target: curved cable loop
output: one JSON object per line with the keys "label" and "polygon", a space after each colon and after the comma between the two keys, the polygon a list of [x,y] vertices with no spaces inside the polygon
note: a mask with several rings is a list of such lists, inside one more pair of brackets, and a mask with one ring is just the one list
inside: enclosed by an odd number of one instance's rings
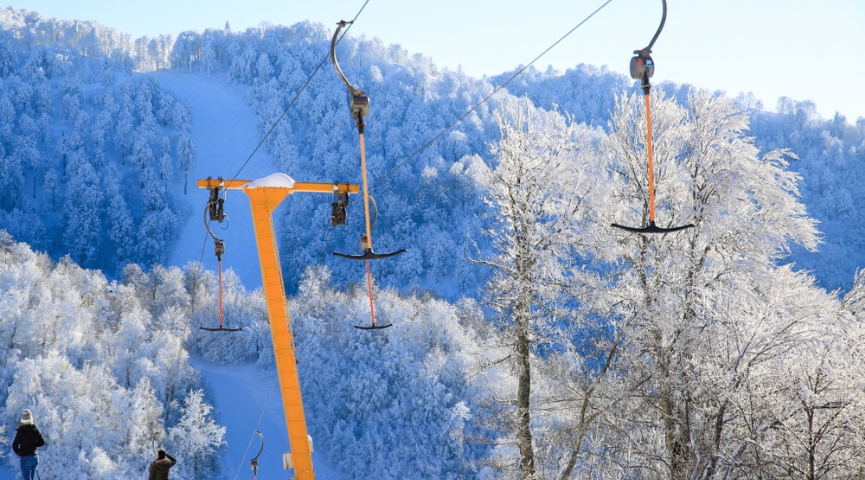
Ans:
{"label": "curved cable loop", "polygon": [[225,217],[225,221],[226,225],[224,227],[220,226],[219,228],[223,231],[227,231],[230,227],[230,219],[228,215],[226,213]]}
{"label": "curved cable loop", "polygon": [[262,434],[260,430],[256,430],[254,434],[258,435],[261,440],[261,446],[259,451],[254,458],[253,457],[250,463],[251,467],[254,473],[254,477],[257,478],[257,471],[259,466],[258,459],[263,451],[264,445],[264,439]]}
{"label": "curved cable loop", "polygon": [[666,0],[662,0],[663,8],[662,20],[656,32],[650,42],[648,46],[643,49],[639,50],[635,50],[633,53],[644,56],[651,54],[651,50],[653,46],[660,34],[664,27],[667,13],[667,7]]}
{"label": "curved cable loop", "polygon": [[210,207],[210,203],[209,201],[205,208],[203,216],[203,222],[208,234],[213,238],[214,242],[220,242],[223,241],[214,234],[209,226],[208,218],[208,214]]}
{"label": "curved cable loop", "polygon": [[345,26],[353,24],[353,21],[347,21],[341,20],[338,24],[337,28],[332,39],[330,54],[332,61],[332,63],[338,75],[347,87],[351,95],[356,96],[360,96],[366,93],[364,90],[359,90],[352,86],[340,68],[336,55],[335,50],[339,33]]}
{"label": "curved cable loop", "polygon": [[371,227],[372,229],[375,225],[378,215],[378,209],[377,204],[374,198],[370,194],[369,198],[372,203],[373,207],[374,215],[371,222]]}
{"label": "curved cable loop", "polygon": [[259,437],[261,441],[261,446],[259,451],[255,456],[253,460],[257,461],[263,451],[264,445],[264,439],[262,434],[260,430],[256,430],[255,432]]}

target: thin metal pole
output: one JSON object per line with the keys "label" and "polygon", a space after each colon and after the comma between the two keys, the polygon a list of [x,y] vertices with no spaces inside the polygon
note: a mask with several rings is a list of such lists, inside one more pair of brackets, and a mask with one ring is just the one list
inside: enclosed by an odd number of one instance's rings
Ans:
{"label": "thin metal pole", "polygon": [[375,327],[375,317],[374,310],[372,289],[371,282],[371,277],[369,263],[369,259],[365,260],[368,286],[368,291],[370,303],[371,323],[372,327]]}
{"label": "thin metal pole", "polygon": [[218,257],[218,265],[219,297],[219,327],[223,329],[223,293],[222,282],[221,261],[221,257]]}
{"label": "thin metal pole", "polygon": [[648,182],[649,192],[650,222],[655,223],[655,197],[653,171],[653,155],[652,134],[650,108],[650,96],[648,92],[645,95],[646,116],[647,126],[647,137],[648,159]]}
{"label": "thin metal pole", "polygon": [[369,209],[369,200],[367,170],[365,156],[364,125],[363,120],[358,112],[358,122],[357,126],[359,131],[359,139],[361,159],[362,179],[363,187],[364,203],[365,217],[366,231],[367,249],[372,250],[373,248],[371,232],[371,227]]}

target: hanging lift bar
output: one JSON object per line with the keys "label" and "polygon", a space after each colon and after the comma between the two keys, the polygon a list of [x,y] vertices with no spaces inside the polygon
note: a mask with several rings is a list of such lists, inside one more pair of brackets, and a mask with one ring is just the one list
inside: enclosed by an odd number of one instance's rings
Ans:
{"label": "hanging lift bar", "polygon": [[210,228],[210,222],[216,221],[221,224],[227,217],[224,211],[224,197],[220,196],[220,191],[224,189],[224,181],[220,176],[216,182],[216,186],[209,188],[210,195],[204,213],[204,223],[207,231],[213,239],[214,243],[214,252],[218,261],[219,326],[217,328],[201,327],[199,329],[214,332],[234,332],[242,330],[242,328],[225,328],[223,321],[223,289],[221,261],[221,257],[225,252],[225,248],[223,240],[217,237]]}
{"label": "hanging lift bar", "polygon": [[358,185],[343,183],[316,183],[296,182],[285,174],[277,173],[256,181],[212,179],[198,180],[198,188],[209,189],[217,188],[242,190],[249,197],[258,253],[262,272],[262,289],[265,296],[277,370],[285,414],[291,452],[284,457],[285,466],[294,470],[295,480],[315,480],[311,456],[312,443],[307,430],[300,387],[294,341],[278,254],[277,243],[271,214],[288,195],[299,192],[328,193],[335,195],[360,193]]}
{"label": "hanging lift bar", "polygon": [[613,223],[613,227],[636,233],[670,233],[693,227],[693,224],[666,228],[658,227],[655,222],[655,198],[653,164],[653,154],[650,105],[650,92],[651,86],[649,79],[654,74],[654,62],[651,56],[651,49],[664,27],[667,11],[666,0],[662,0],[663,6],[663,14],[661,22],[656,32],[648,46],[640,50],[635,50],[630,63],[630,73],[632,78],[641,80],[641,87],[644,92],[646,111],[647,135],[648,170],[649,212],[649,225],[643,228],[631,227]]}
{"label": "hanging lift bar", "polygon": [[389,328],[393,324],[381,325],[376,326],[371,281],[371,276],[369,264],[369,260],[387,258],[408,251],[404,249],[380,254],[373,251],[372,236],[372,224],[370,218],[370,199],[367,175],[365,152],[364,129],[365,125],[363,118],[369,115],[370,100],[365,91],[355,88],[347,79],[340,67],[336,55],[336,47],[339,31],[353,22],[340,21],[332,39],[331,48],[331,57],[333,65],[338,75],[347,88],[350,96],[350,104],[351,118],[355,120],[359,135],[360,152],[366,231],[360,238],[360,247],[362,254],[349,254],[334,252],[333,255],[354,260],[364,260],[366,264],[367,283],[370,303],[371,326],[355,326],[355,328],[366,330],[375,330]]}

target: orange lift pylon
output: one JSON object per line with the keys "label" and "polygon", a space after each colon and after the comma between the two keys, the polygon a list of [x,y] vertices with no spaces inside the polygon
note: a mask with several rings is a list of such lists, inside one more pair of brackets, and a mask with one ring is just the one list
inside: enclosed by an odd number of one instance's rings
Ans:
{"label": "orange lift pylon", "polygon": [[284,407],[291,452],[284,462],[286,469],[293,468],[296,480],[315,480],[312,462],[312,447],[305,420],[297,366],[296,353],[279,259],[272,214],[285,197],[296,192],[315,193],[329,193],[342,197],[359,192],[359,186],[346,183],[318,183],[296,182],[285,174],[277,173],[255,181],[214,179],[198,180],[198,187],[209,189],[231,189],[242,190],[250,199],[254,229],[261,268],[265,296],[272,335],[277,370]]}

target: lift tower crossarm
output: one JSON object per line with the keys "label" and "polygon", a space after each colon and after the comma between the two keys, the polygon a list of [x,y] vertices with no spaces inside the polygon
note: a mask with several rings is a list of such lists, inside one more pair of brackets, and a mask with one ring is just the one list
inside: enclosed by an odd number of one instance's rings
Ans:
{"label": "lift tower crossarm", "polygon": [[263,285],[272,335],[276,364],[283,402],[291,451],[291,458],[296,480],[315,480],[311,455],[312,451],[306,426],[297,367],[296,353],[281,270],[272,218],[272,213],[287,195],[297,192],[330,193],[359,193],[359,186],[346,183],[315,183],[295,182],[286,175],[279,173],[254,181],[207,179],[198,181],[198,188],[240,189],[249,196],[252,216],[263,281]]}
{"label": "lift tower crossarm", "polygon": [[[359,185],[344,183],[327,183],[305,182],[293,182],[294,188],[287,188],[289,193],[346,193],[355,194],[359,193]],[[213,188],[222,188],[230,190],[241,190],[245,188],[247,184],[251,183],[251,180],[225,180],[221,181],[217,179],[198,179],[198,188],[206,189]]]}

